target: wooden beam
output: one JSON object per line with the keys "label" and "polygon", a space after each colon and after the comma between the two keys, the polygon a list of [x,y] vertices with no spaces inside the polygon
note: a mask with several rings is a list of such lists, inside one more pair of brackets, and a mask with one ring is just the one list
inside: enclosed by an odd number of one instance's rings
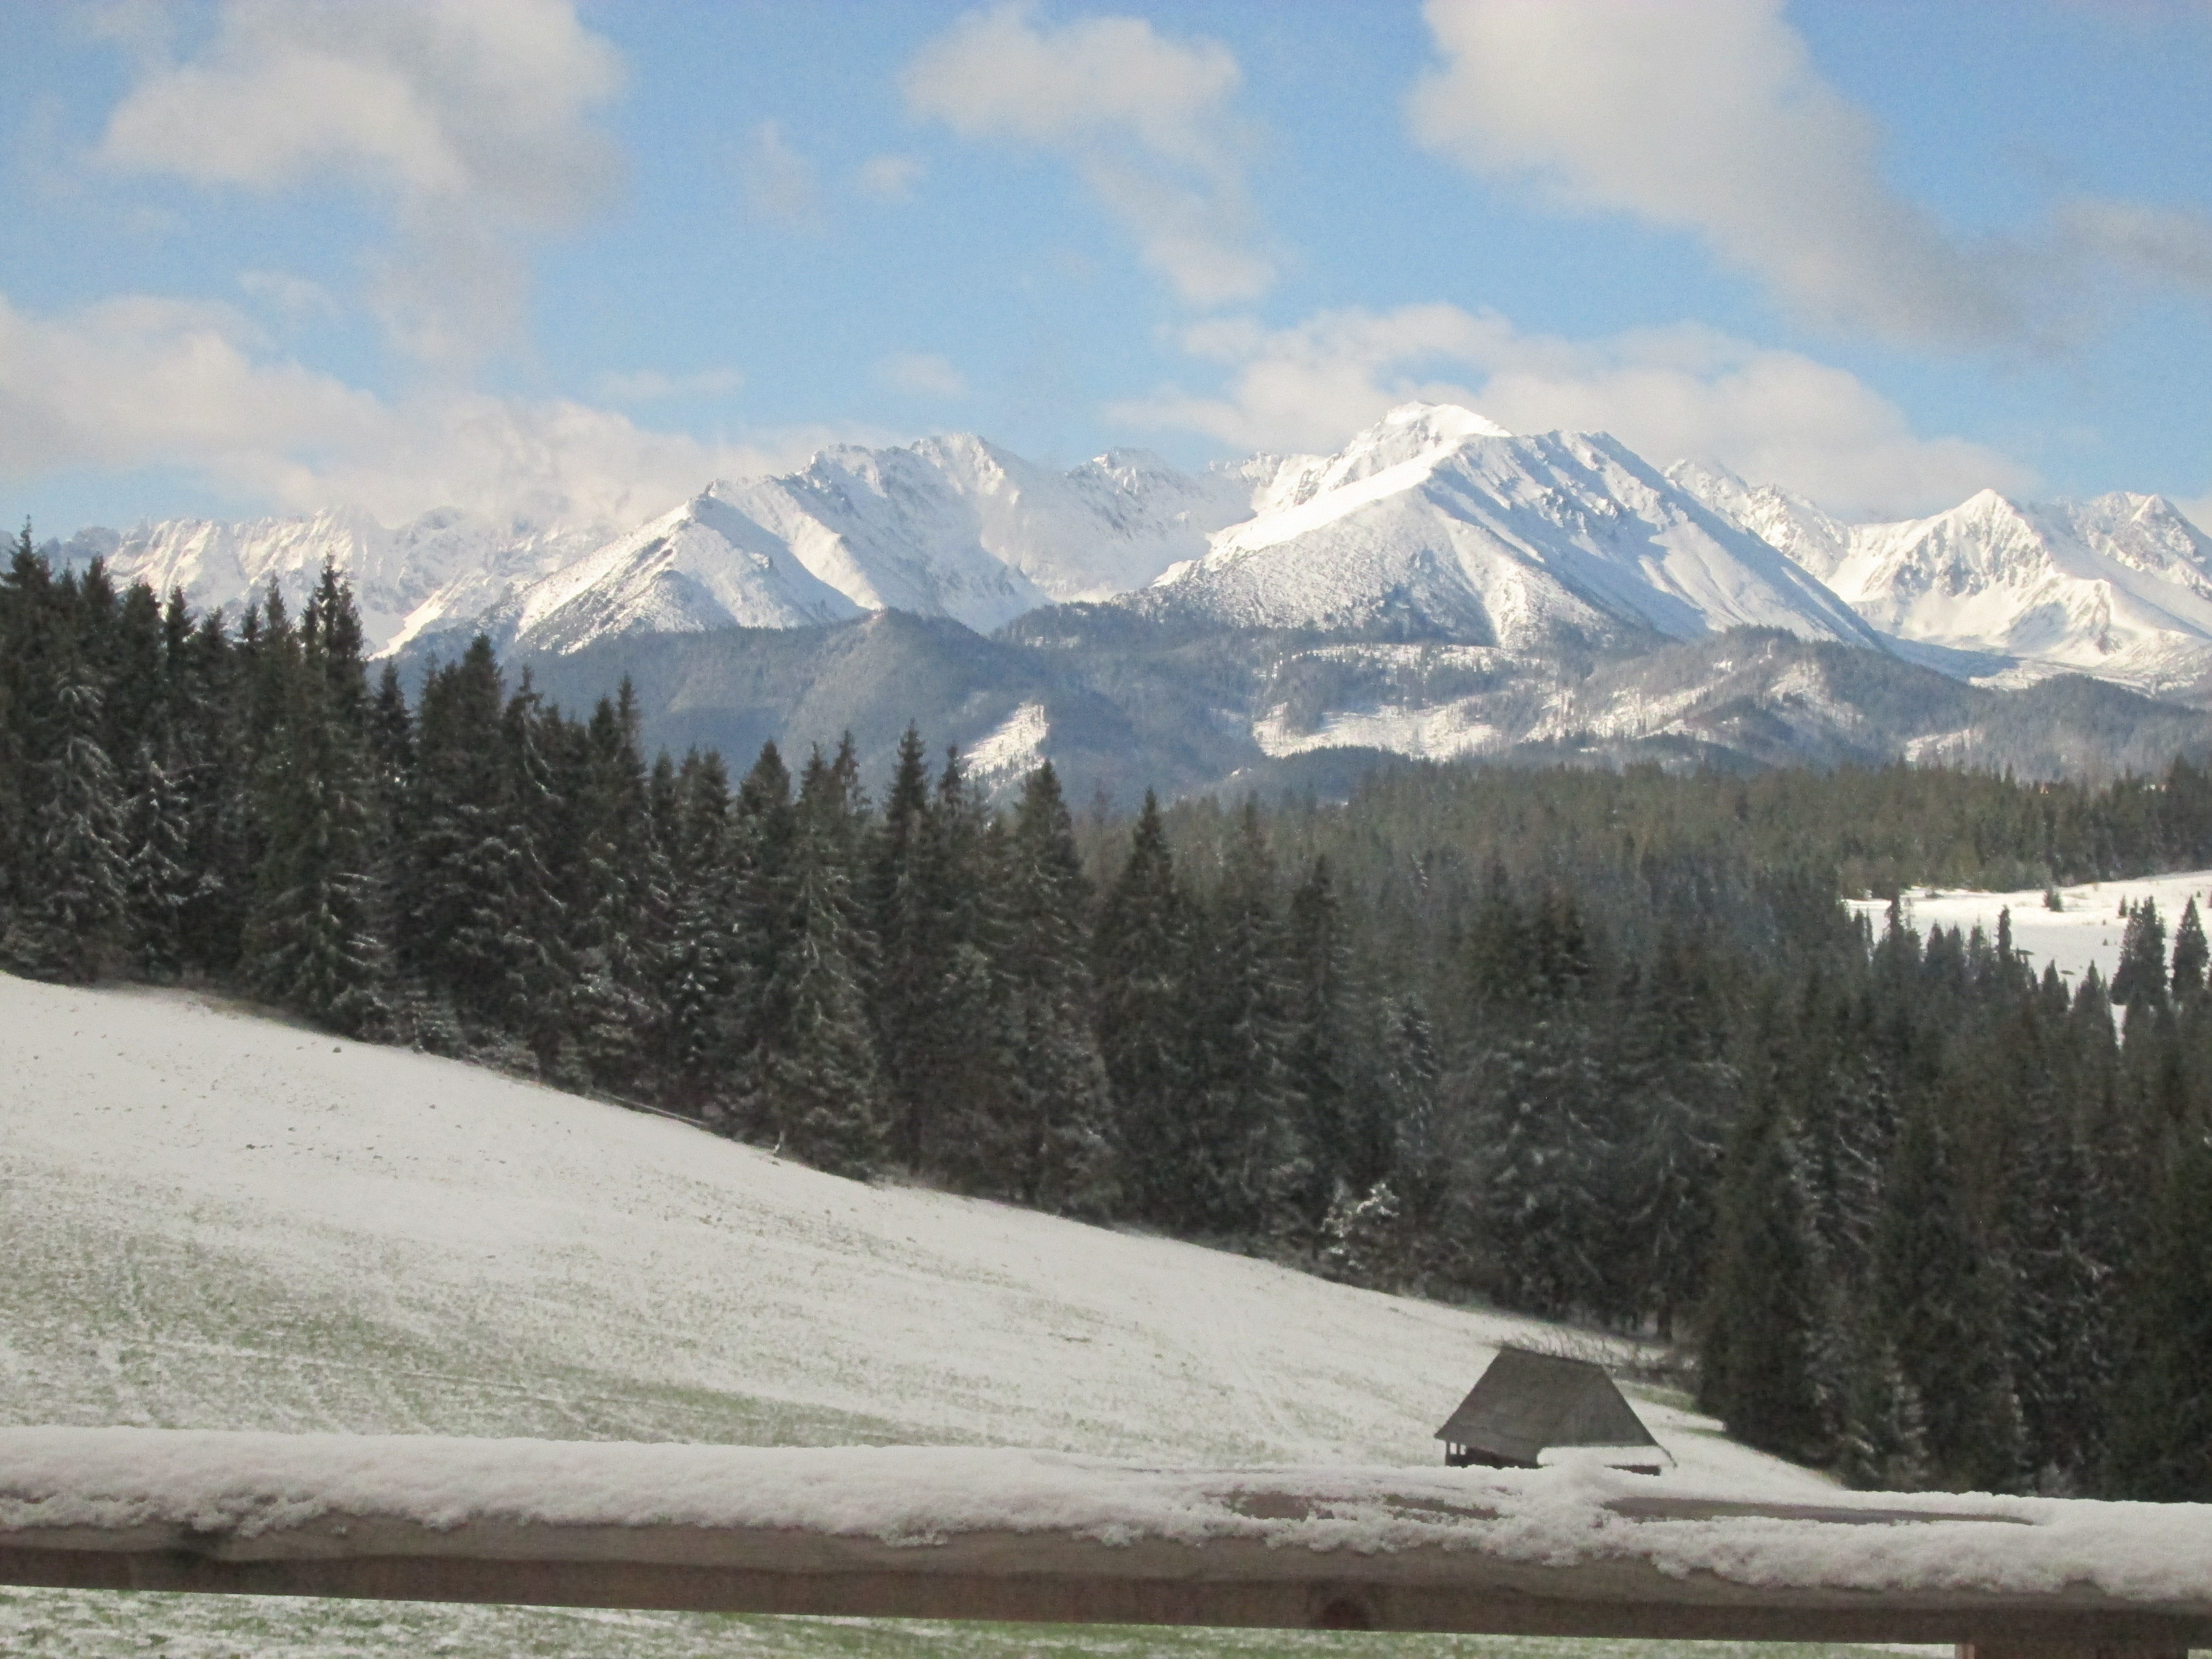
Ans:
{"label": "wooden beam", "polygon": [[2170,1652],[2212,1644],[2212,1609],[2144,1607],[2076,1589],[2027,1597],[1938,1591],[1859,1592],[1739,1585],[1711,1574],[1668,1575],[1640,1560],[1607,1559],[1557,1569],[1433,1547],[1363,1555],[1229,1537],[1194,1544],[1148,1538],[1119,1545],[1062,1533],[969,1532],[919,1545],[780,1528],[550,1526],[479,1521],[440,1528],[383,1516],[325,1516],[306,1525],[244,1535],[161,1527],[0,1531],[0,1583],[61,1587],[933,1619],[1778,1641],[1952,1643],[1980,1659],[2046,1659],[2056,1654]]}
{"label": "wooden beam", "polygon": [[790,1449],[58,1428],[0,1430],[0,1583],[58,1587],[1059,1623],[1186,1625],[1592,1637],[1954,1644],[1966,1659],[2164,1656],[2212,1645],[2212,1508],[1847,1494],[1796,1503],[1595,1471],[1491,1472],[1348,1468],[1208,1470],[1138,1466],[1001,1448]]}

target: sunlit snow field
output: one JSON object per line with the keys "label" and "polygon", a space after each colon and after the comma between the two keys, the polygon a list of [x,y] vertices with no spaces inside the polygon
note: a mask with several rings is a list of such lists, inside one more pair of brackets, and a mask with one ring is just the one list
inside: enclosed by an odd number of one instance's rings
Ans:
{"label": "sunlit snow field", "polygon": [[[1434,1431],[1502,1340],[1553,1340],[1551,1327],[1346,1288],[1238,1256],[932,1192],[842,1181],[678,1124],[419,1054],[340,1041],[185,992],[58,988],[0,977],[0,1422],[696,1440],[747,1443],[994,1443],[1207,1464],[1298,1462],[1436,1464]],[[1268,1652],[1311,1644],[1278,1634],[1068,1631],[0,1591],[0,1651],[191,1655]],[[1705,1420],[1649,1395],[1638,1406],[1686,1474],[1803,1492],[1818,1479],[1727,1443]],[[1330,1652],[1522,1650],[1528,1643],[1315,1637]]]}
{"label": "sunlit snow field", "polygon": [[[1936,926],[1970,932],[1978,925],[1994,941],[2000,915],[2008,909],[2014,941],[2039,974],[2047,963],[2056,963],[2062,975],[2072,983],[2093,962],[2107,981],[2117,964],[2126,924],[2120,906],[2151,899],[2166,926],[2169,951],[2174,930],[2188,902],[2194,898],[2209,927],[2212,927],[2212,871],[2203,870],[2133,879],[2087,884],[2057,890],[2063,910],[2051,911],[2040,888],[2002,894],[1958,890],[1909,890],[1901,896],[1905,916],[1924,934]],[[1852,900],[1853,908],[1870,915],[1879,930],[1887,908],[1885,900]]]}

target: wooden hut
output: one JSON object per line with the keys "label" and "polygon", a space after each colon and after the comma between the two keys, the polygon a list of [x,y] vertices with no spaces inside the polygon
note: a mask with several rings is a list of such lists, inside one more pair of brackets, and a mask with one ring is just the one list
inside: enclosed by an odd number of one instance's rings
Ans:
{"label": "wooden hut", "polygon": [[1535,1468],[1545,1450],[1563,1448],[1601,1448],[1613,1454],[1603,1461],[1633,1472],[1656,1474],[1668,1458],[1606,1371],[1595,1363],[1507,1346],[1501,1349],[1455,1411],[1435,1435],[1446,1445],[1446,1462],[1453,1467]]}

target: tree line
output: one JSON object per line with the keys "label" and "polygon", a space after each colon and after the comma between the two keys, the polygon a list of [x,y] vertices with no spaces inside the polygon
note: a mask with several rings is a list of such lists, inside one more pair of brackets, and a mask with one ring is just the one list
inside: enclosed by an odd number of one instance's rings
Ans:
{"label": "tree line", "polygon": [[2132,916],[2120,973],[2070,987],[1997,938],[1862,925],[1838,901],[1840,886],[2017,878],[2017,886],[2212,862],[2212,786],[2189,767],[2095,790],[1936,770],[1724,777],[1419,769],[1376,775],[1350,802],[1071,807],[1044,764],[1002,805],[910,731],[874,798],[849,744],[789,761],[770,744],[738,776],[712,751],[645,758],[627,687],[576,719],[508,678],[483,639],[407,690],[388,664],[373,681],[346,585],[332,570],[296,617],[273,592],[233,622],[88,571],[56,574],[25,535],[0,583],[0,955],[15,971],[82,981],[120,975],[228,986],[330,1026],[662,1107],[841,1174],[900,1173],[962,1191],[1255,1249],[1347,1279],[1670,1336],[1693,1357],[1699,1395],[1744,1438],[1871,1483],[2212,1497],[2212,1247],[2198,1222],[2212,1194],[2204,933],[2197,917]]}

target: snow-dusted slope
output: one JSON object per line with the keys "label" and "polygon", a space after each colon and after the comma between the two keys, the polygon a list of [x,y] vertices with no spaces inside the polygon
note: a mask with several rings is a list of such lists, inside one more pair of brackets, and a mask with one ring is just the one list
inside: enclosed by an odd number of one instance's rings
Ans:
{"label": "snow-dusted slope", "polygon": [[305,518],[236,520],[177,520],[143,524],[125,533],[99,528],[81,532],[58,550],[73,563],[102,556],[118,583],[145,581],[161,593],[178,587],[198,611],[222,607],[234,617],[274,582],[295,613],[314,588],[325,559],[334,562],[353,585],[368,640],[374,650],[392,649],[419,634],[470,622],[505,597],[517,585],[558,568],[603,543],[610,532],[605,526],[498,524],[453,509],[443,508],[392,530],[357,510],[335,510]]}
{"label": "snow-dusted slope", "polygon": [[1877,645],[1873,631],[1819,582],[1758,537],[1720,519],[1613,439],[1601,434],[1510,434],[1464,409],[1414,404],[1398,408],[1334,457],[1300,457],[1278,464],[1257,516],[1220,533],[1206,557],[1169,571],[1147,599],[1182,617],[1245,625],[1420,631],[1512,650],[1540,649],[1562,637],[1605,638],[1632,628],[1684,639],[1742,623],[1780,627],[1802,636]]}
{"label": "snow-dusted slope", "polygon": [[787,544],[711,491],[524,588],[492,611],[483,622],[502,643],[519,639],[535,648],[566,652],[624,633],[687,633],[732,627],[775,629],[817,625],[860,615],[861,606],[810,571]]}
{"label": "snow-dusted slope", "polygon": [[[839,1180],[676,1123],[420,1054],[349,1042],[172,992],[68,989],[0,976],[0,1028],[10,1035],[0,1109],[0,1422],[709,1440],[744,1443],[988,1443],[1205,1463],[1355,1461],[1437,1465],[1432,1433],[1501,1341],[1559,1339],[1553,1327],[1353,1290],[1242,1257],[946,1194]],[[1782,1467],[1722,1441],[1705,1421],[1647,1401],[1644,1416],[1686,1471],[1747,1483]]]}
{"label": "snow-dusted slope", "polygon": [[1220,468],[1188,476],[1146,450],[1113,450],[1063,473],[1036,465],[969,434],[926,439],[912,447],[912,454],[941,481],[936,487],[949,498],[940,510],[984,550],[1028,580],[1052,601],[1100,599],[1141,586],[1177,562],[1203,553],[1211,533],[1251,515],[1254,481],[1242,468]]}
{"label": "snow-dusted slope", "polygon": [[1826,582],[1850,552],[1851,526],[1831,515],[1812,501],[1771,484],[1753,486],[1728,470],[1711,464],[1681,460],[1666,470],[1666,478],[1727,521],[1760,538]]}

